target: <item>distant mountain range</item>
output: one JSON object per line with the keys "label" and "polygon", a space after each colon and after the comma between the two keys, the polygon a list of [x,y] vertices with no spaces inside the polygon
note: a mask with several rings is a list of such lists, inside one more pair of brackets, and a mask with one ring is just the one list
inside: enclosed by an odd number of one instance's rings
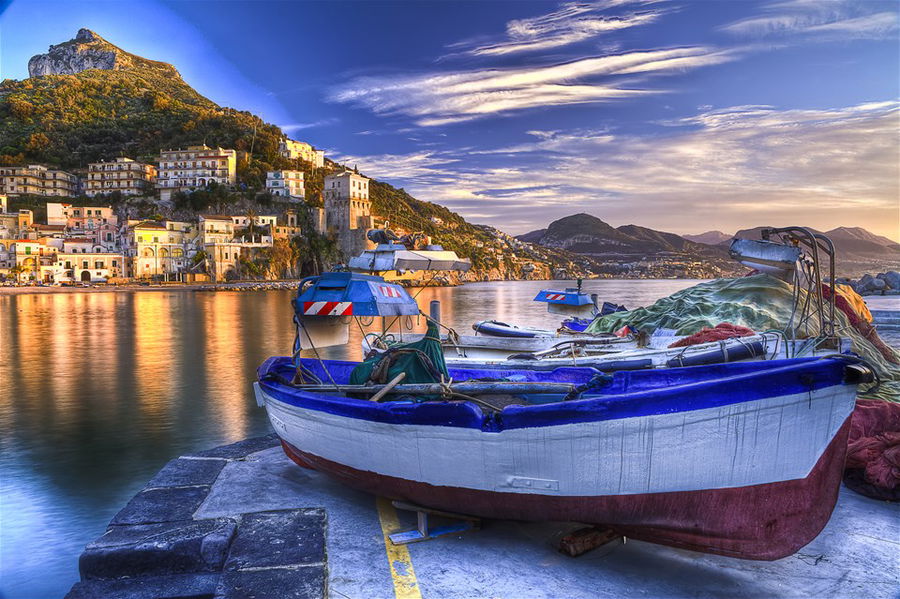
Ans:
{"label": "distant mountain range", "polygon": [[704,233],[692,235],[681,235],[686,239],[694,242],[712,245],[716,245],[726,241],[730,241],[732,236],[717,230],[712,230]]}
{"label": "distant mountain range", "polygon": [[649,255],[668,254],[688,254],[710,256],[726,256],[727,252],[718,246],[695,242],[673,233],[663,232],[636,225],[626,225],[615,228],[595,216],[582,213],[562,218],[551,223],[548,228],[530,232],[518,237],[520,240],[591,256],[608,256],[642,258]]}
{"label": "distant mountain range", "polygon": [[[697,235],[678,235],[635,225],[614,227],[594,216],[582,213],[562,218],[551,223],[547,228],[530,232],[518,237],[522,241],[564,250],[606,261],[631,262],[636,261],[663,263],[696,259],[704,260],[720,270],[731,270],[721,262],[729,259],[727,250],[733,237],[759,239],[762,227],[739,230],[732,236],[719,231],[710,231]],[[839,227],[824,233],[834,242],[839,275],[856,276],[863,273],[896,268],[900,261],[900,244],[885,237],[876,235],[860,227]]]}

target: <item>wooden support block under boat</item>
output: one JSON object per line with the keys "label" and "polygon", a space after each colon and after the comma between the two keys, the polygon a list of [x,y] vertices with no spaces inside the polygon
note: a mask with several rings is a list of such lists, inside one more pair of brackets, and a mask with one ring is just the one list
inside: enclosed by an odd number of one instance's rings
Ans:
{"label": "wooden support block under boat", "polygon": [[564,536],[557,544],[557,549],[562,553],[571,557],[577,557],[587,552],[622,538],[621,534],[609,528],[596,527],[587,527],[576,530]]}

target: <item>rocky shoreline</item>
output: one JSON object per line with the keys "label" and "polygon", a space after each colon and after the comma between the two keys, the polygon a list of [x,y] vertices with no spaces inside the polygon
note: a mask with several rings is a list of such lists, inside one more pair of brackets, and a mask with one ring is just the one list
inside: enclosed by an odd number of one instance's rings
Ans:
{"label": "rocky shoreline", "polygon": [[862,296],[881,295],[900,295],[900,274],[896,271],[889,271],[873,275],[868,273],[856,280],[839,277],[835,278],[836,283],[850,286],[855,291]]}

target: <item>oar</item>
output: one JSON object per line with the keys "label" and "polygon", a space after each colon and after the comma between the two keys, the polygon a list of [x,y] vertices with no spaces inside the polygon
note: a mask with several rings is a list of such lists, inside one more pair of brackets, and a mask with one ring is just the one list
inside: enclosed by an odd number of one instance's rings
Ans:
{"label": "oar", "polygon": [[401,372],[396,376],[389,382],[379,391],[369,399],[374,402],[379,401],[382,397],[388,393],[398,385],[406,376],[406,372]]}

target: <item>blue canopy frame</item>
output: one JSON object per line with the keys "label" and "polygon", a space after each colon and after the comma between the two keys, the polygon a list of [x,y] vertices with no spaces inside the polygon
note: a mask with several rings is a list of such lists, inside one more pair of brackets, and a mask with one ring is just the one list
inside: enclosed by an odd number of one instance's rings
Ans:
{"label": "blue canopy frame", "polygon": [[[328,272],[319,276],[307,277],[301,281],[297,297],[292,302],[297,317],[386,316],[416,315],[420,313],[419,306],[404,288],[397,284],[385,281],[383,277],[350,272]],[[304,292],[304,286],[309,282],[313,283]]]}

